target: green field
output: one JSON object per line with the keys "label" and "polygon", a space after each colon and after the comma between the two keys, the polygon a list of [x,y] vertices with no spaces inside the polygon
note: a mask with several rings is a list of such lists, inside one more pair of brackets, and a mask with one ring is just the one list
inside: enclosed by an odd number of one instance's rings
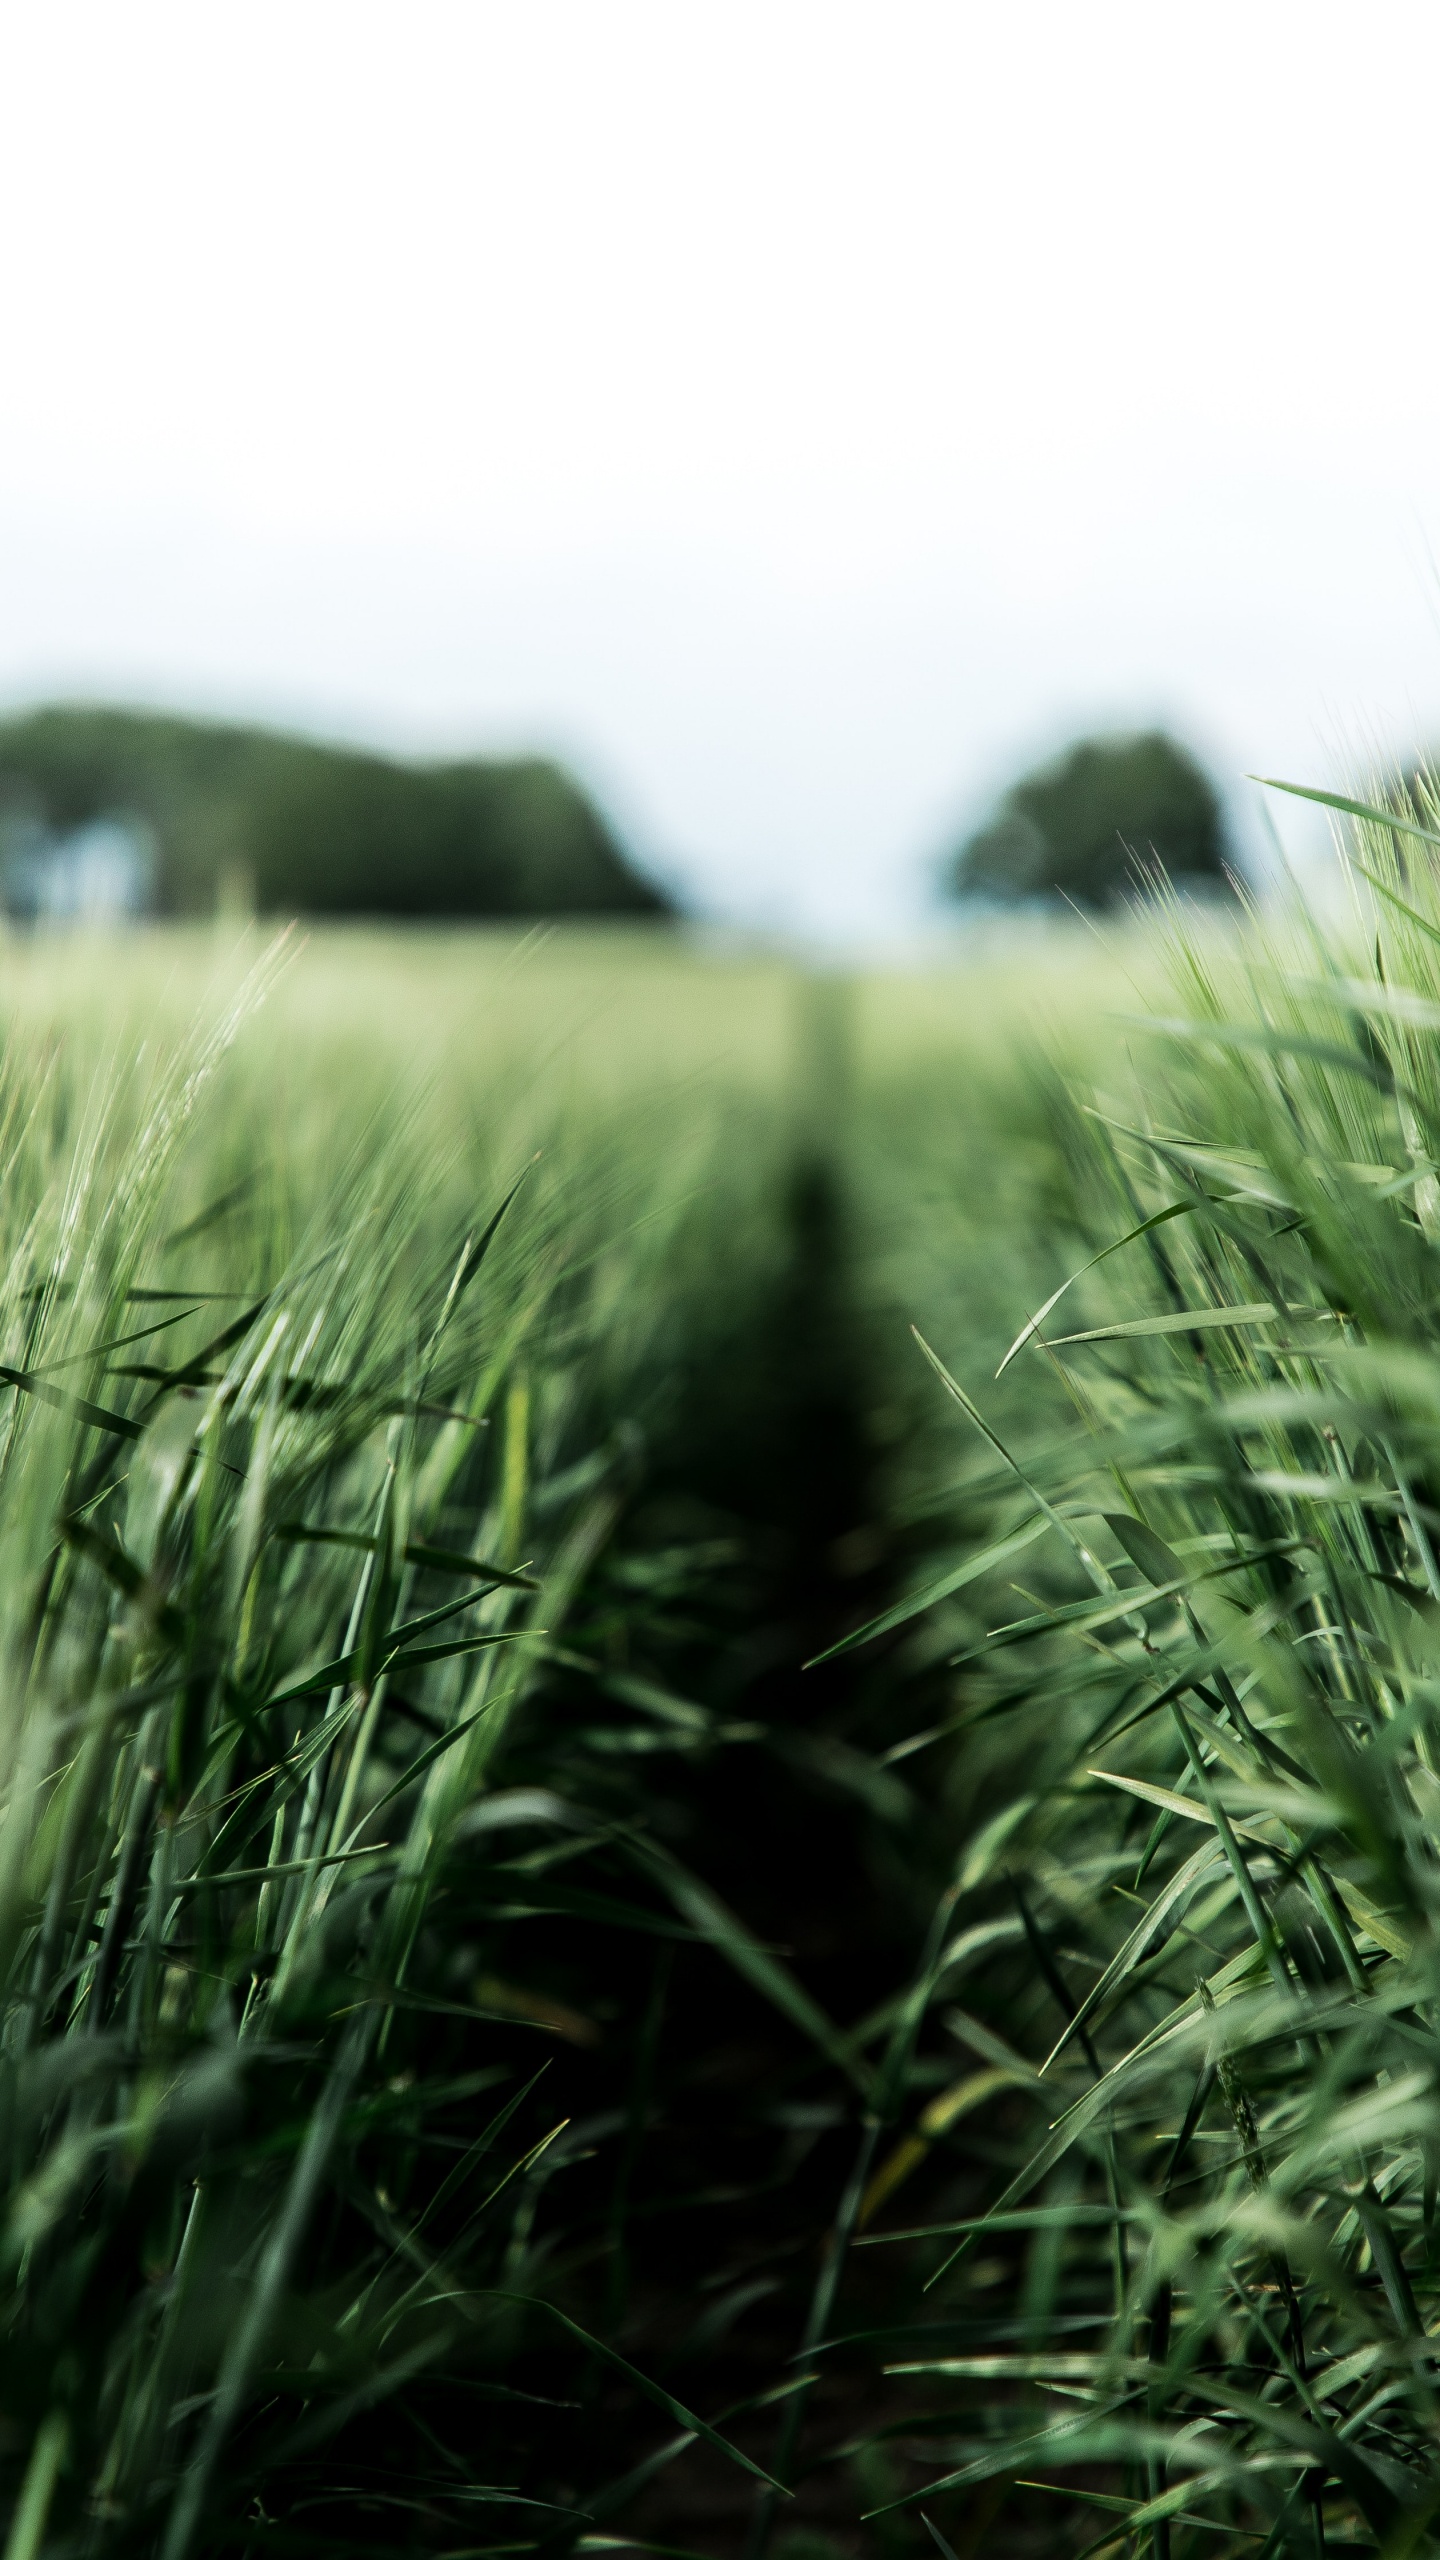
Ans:
{"label": "green field", "polygon": [[[7,2555],[661,2550],[811,2560],[927,2553],[1421,2552],[1440,2533],[1436,2094],[1440,1326],[1440,901],[1373,829],[1352,932],[1168,923],[1012,932],[934,970],[838,974],[644,932],[15,939],[1,949],[0,1667],[3,1720],[0,2457]],[[1002,1370],[1027,1318],[1101,1254]]]}

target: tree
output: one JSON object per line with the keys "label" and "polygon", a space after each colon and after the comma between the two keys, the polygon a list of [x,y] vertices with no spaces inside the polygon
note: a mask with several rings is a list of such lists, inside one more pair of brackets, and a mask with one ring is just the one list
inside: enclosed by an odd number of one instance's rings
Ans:
{"label": "tree", "polygon": [[1230,887],[1224,826],[1219,800],[1207,775],[1191,755],[1163,731],[1085,739],[1010,787],[989,823],[963,845],[951,868],[948,884],[953,894],[1014,902],[1064,896],[1085,907],[1105,908],[1144,886],[1146,871],[1158,863],[1175,882],[1224,892]]}
{"label": "tree", "polygon": [[103,706],[62,704],[0,723],[0,836],[22,846],[28,881],[51,849],[101,820],[130,822],[153,848],[153,905],[164,914],[205,913],[236,889],[261,912],[430,918],[665,913],[670,901],[634,868],[600,813],[562,768],[541,759],[414,764],[274,732]]}

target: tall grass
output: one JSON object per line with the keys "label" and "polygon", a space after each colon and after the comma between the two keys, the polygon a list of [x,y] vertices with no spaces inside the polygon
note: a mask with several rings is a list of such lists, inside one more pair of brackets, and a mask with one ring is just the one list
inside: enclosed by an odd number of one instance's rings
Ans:
{"label": "tall grass", "polygon": [[[0,2118],[7,2295],[0,2373],[14,2558],[50,2547],[185,2554],[224,2546],[455,2547],[498,2509],[545,2515],[516,2484],[509,2380],[529,2320],[566,2321],[535,2300],[541,2197],[567,2156],[565,2127],[515,2061],[513,2023],[594,2036],[563,2004],[486,1963],[484,1937],[529,1912],[631,1924],[630,1911],[568,1881],[593,1824],[580,1803],[494,1784],[588,1566],[613,1525],[623,1451],[585,1439],[603,1400],[591,1371],[633,1357],[594,1225],[595,1167],[571,1169],[562,1234],[547,1177],[478,1188],[435,1094],[346,1093],[332,1043],[328,1103],[312,1094],[288,1155],[273,1143],[274,1075],[243,1021],[253,989],[208,1033],[108,1055],[74,1022],[69,1047],[12,1037],[1,1090],[0,1311],[7,1404],[1,1460]],[[692,2436],[709,2433],[662,2385],[633,2382]],[[611,1167],[609,1223],[633,1227],[638,1208]]]}
{"label": "tall grass", "polygon": [[[989,1904],[1002,1837],[1023,1868],[1074,1740],[1041,1681],[947,1670],[954,1625],[912,1614],[905,1594],[945,1565],[960,1609],[989,1587],[977,1552],[1025,1503],[955,1456],[901,1315],[973,1341],[1046,1292],[1097,1197],[1069,1194],[1044,1090],[1016,1060],[1011,978],[814,985],[772,961],[716,964],[622,936],[534,945],[333,937],[253,980],[200,936],[0,951],[0,2022],[0,2233],[10,2281],[0,2342],[0,2505],[8,2556],[607,2548],[616,2541],[786,2559],[920,2548],[914,2517],[858,2521],[905,2489],[909,2383],[884,2375],[934,2248],[857,2249],[965,2138],[970,2189],[1009,2139],[994,2041],[956,2087],[954,2007],[967,1968],[1010,1965],[1024,1934],[1014,1901]],[[1028,956],[1072,1060],[1107,1054],[1089,1018],[1114,978],[1063,946]],[[999,1420],[1032,1439],[1065,1408],[1058,1380],[1013,1363]],[[1018,1733],[1035,1805],[1016,1822],[1006,1799]],[[897,1619],[878,1644],[835,1648],[877,1612]]]}
{"label": "tall grass", "polygon": [[998,1396],[1027,1368],[1064,1394],[1013,1436],[978,1382],[931,1354],[989,1510],[992,1541],[924,1639],[958,1658],[950,1717],[911,1757],[963,1747],[979,1791],[948,1958],[954,2077],[881,2160],[869,2240],[909,2219],[924,2281],[912,2333],[888,2354],[915,2393],[898,2491],[965,2551],[1013,2544],[1146,2555],[1429,2551],[1440,2539],[1440,2018],[1440,911],[1431,797],[1353,821],[1349,926],[1253,925],[1237,963],[1217,970],[1176,914],[1126,1073],[1069,1116],[1076,1277],[1031,1313],[1017,1307]]}

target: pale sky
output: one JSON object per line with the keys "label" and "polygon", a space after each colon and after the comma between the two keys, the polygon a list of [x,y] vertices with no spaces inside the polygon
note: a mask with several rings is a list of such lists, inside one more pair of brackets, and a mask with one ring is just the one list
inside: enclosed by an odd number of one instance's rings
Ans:
{"label": "pale sky", "polygon": [[1440,82],[1440,11],[1399,0],[923,5],[731,0],[282,0],[0,4],[0,701],[78,692],[241,712],[417,750],[540,746],[568,757],[639,847],[715,914],[825,934],[891,933],[921,913],[929,865],[1024,760],[1081,726],[1169,719],[1232,785],[1249,768],[1334,782],[1370,750],[1440,739],[1440,394],[1433,119]]}

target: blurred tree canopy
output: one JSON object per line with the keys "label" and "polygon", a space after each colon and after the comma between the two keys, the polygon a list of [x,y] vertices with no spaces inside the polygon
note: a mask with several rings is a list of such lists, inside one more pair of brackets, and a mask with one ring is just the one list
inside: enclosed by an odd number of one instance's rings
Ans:
{"label": "blurred tree canopy", "polygon": [[990,821],[963,845],[950,867],[947,884],[952,894],[1013,901],[1065,896],[1084,906],[1103,909],[1143,886],[1144,870],[1157,860],[1172,879],[1224,891],[1230,887],[1222,812],[1214,787],[1197,761],[1163,731],[1151,732],[1084,739],[1010,787]]}
{"label": "blurred tree canopy", "polygon": [[136,827],[151,851],[151,902],[161,914],[209,913],[228,899],[268,912],[425,918],[560,915],[651,915],[670,911],[666,896],[635,870],[599,812],[564,770],[542,759],[415,764],[259,729],[102,706],[62,704],[0,722],[0,844],[28,845],[27,861],[101,819]]}

